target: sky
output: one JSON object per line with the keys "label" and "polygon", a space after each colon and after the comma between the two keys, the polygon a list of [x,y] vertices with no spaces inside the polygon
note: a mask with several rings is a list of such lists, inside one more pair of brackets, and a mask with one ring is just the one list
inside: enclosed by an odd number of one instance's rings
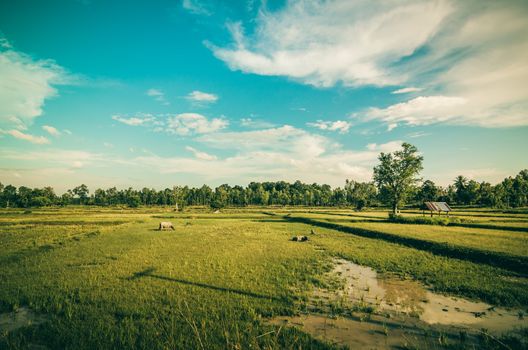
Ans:
{"label": "sky", "polygon": [[380,152],[393,152],[405,141],[415,145],[425,158],[422,177],[446,186],[458,175],[495,183],[528,167],[528,3],[524,1],[366,1],[338,0],[244,1],[164,0],[142,1],[65,0],[35,1],[0,1],[0,183],[35,187],[52,186],[60,192],[85,182],[90,188],[163,188],[175,185],[246,185],[252,181],[297,180],[343,186],[346,179],[369,181]]}

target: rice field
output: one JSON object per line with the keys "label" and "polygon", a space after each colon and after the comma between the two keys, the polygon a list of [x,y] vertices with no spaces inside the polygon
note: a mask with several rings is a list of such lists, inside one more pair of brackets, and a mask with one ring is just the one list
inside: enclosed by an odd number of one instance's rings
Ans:
{"label": "rice field", "polygon": [[[170,208],[141,208],[137,209],[68,207],[33,210],[1,210],[0,216],[0,348],[19,349],[33,348],[52,349],[136,348],[141,349],[324,349],[341,348],[347,345],[322,338],[302,327],[285,326],[269,321],[277,317],[305,315],[310,312],[314,288],[339,288],[340,282],[328,280],[336,257],[371,268],[380,274],[417,282],[434,292],[524,312],[528,312],[528,280],[520,267],[528,261],[528,215],[482,211],[461,211],[469,224],[494,224],[498,227],[447,226],[388,223],[386,211],[355,212],[347,209],[287,208],[283,207],[227,209],[217,214],[206,208],[191,208],[176,213]],[[496,334],[491,338],[472,338],[471,342],[453,341],[438,342],[434,327],[430,334],[435,348],[475,348],[500,348],[500,343],[510,346],[527,346],[521,340],[527,334],[522,320],[515,335]],[[353,315],[381,317],[376,311],[355,306]],[[159,221],[172,221],[176,231],[156,231]],[[350,311],[333,307],[332,317],[352,317]],[[309,241],[301,243],[290,241],[293,235],[308,235]],[[408,211],[407,216],[422,214]],[[413,349],[412,340],[406,346]]]}

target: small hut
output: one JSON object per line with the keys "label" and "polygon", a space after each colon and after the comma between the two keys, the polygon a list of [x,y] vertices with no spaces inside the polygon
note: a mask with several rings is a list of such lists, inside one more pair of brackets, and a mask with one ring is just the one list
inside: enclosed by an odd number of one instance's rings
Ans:
{"label": "small hut", "polygon": [[434,212],[437,212],[439,216],[443,212],[445,212],[448,217],[450,211],[451,213],[452,209],[446,202],[424,202],[425,208],[427,208],[430,212],[432,217]]}

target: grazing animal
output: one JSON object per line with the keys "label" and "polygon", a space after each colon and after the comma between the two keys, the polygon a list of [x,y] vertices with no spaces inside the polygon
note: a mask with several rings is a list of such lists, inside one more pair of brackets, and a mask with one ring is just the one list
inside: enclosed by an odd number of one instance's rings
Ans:
{"label": "grazing animal", "polygon": [[160,222],[159,226],[159,230],[161,231],[166,229],[170,229],[175,230],[175,229],[172,223],[170,222]]}
{"label": "grazing animal", "polygon": [[292,241],[303,242],[308,240],[308,237],[306,236],[294,236],[293,238],[292,236]]}

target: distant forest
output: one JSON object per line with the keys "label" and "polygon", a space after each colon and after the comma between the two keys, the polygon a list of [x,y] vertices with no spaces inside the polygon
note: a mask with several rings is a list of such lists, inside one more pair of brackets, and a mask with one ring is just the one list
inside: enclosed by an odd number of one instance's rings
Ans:
{"label": "distant forest", "polygon": [[[160,190],[145,188],[138,190],[132,188],[124,189],[111,188],[105,189],[97,189],[92,192],[84,184],[67,191],[61,195],[57,195],[52,187],[36,188],[18,187],[0,184],[0,206],[25,208],[57,205],[62,206],[74,204],[102,206],[125,205],[130,207],[147,206],[177,206],[181,208],[188,206],[210,206],[214,208],[220,208],[228,206],[269,205],[313,206],[350,206],[358,209],[383,205],[380,192],[373,182],[358,182],[348,179],[344,186],[332,189],[330,185],[306,184],[299,181],[292,183],[282,181],[274,182],[252,182],[245,187],[224,184],[213,189],[207,185],[197,188],[177,186]],[[528,170],[522,170],[517,176],[505,178],[502,182],[495,185],[485,182],[479,182],[459,176],[447,187],[438,186],[432,181],[426,180],[417,186],[407,202],[412,206],[419,206],[425,201],[443,201],[457,205],[470,205],[505,208],[528,206]]]}

